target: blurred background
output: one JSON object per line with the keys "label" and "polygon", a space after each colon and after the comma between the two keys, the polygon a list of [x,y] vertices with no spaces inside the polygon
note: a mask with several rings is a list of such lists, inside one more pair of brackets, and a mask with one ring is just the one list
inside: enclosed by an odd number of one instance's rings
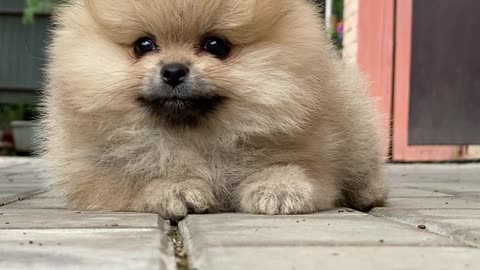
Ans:
{"label": "blurred background", "polygon": [[[466,161],[480,160],[480,124],[480,36],[477,32],[480,28],[480,0],[319,0],[326,26],[326,30],[345,61],[352,65],[357,65],[367,78],[370,88],[370,94],[378,100],[378,109],[383,115],[382,122],[386,144],[384,152],[390,162],[411,162]],[[44,49],[48,43],[48,27],[52,10],[60,1],[54,0],[0,0],[0,155],[21,156],[32,155],[35,144],[32,139],[37,116],[36,108],[43,81],[42,68],[45,63]]]}

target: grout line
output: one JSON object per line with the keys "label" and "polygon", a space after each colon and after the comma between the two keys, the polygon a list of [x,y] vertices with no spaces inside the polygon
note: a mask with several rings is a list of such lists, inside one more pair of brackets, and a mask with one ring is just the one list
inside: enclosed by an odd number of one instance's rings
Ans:
{"label": "grout line", "polygon": [[[0,228],[0,232],[8,230],[9,231],[46,231],[67,230],[73,230],[71,231],[78,230],[88,230],[103,231],[101,230],[110,231],[143,231],[158,230],[158,227],[140,227],[124,226],[116,227],[109,225],[105,226],[75,227],[70,226],[70,227],[65,226],[55,227],[17,227],[13,226],[11,227],[6,227]],[[8,220],[8,215],[7,218]]]}
{"label": "grout line", "polygon": [[171,222],[169,236],[170,237],[173,244],[174,249],[175,261],[176,259],[177,270],[189,270],[191,269],[189,265],[188,259],[188,255],[184,247],[184,244],[181,233],[178,226],[178,222],[172,221]]}
{"label": "grout line", "polygon": [[19,201],[27,200],[46,192],[41,188],[37,188],[32,190],[16,194],[12,195],[0,200],[0,207],[15,203]]}

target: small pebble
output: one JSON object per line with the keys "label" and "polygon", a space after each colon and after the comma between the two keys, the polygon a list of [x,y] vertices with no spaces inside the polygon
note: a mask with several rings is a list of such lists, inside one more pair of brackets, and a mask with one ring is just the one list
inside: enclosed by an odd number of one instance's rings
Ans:
{"label": "small pebble", "polygon": [[450,203],[446,202],[444,203],[447,205]]}
{"label": "small pebble", "polygon": [[39,243],[39,246],[43,246],[43,243]]}
{"label": "small pebble", "polygon": [[386,242],[382,239],[378,241],[381,243],[383,243]]}
{"label": "small pebble", "polygon": [[34,242],[30,240],[29,243],[30,244],[34,244]]}
{"label": "small pebble", "polygon": [[418,225],[418,227],[417,225],[418,229],[425,230],[426,228],[426,226],[424,225]]}
{"label": "small pebble", "polygon": [[10,222],[5,222],[6,225],[10,224]]}
{"label": "small pebble", "polygon": [[346,211],[351,213],[354,212],[355,212],[355,211],[351,209],[347,209]]}
{"label": "small pebble", "polygon": [[339,254],[338,253],[334,253],[331,255],[335,256],[339,256]]}
{"label": "small pebble", "polygon": [[345,211],[343,210],[339,210],[338,213],[343,213]]}

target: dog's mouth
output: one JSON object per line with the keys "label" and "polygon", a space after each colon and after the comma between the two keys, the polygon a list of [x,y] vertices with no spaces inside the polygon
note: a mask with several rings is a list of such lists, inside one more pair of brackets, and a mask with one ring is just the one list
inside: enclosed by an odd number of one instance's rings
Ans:
{"label": "dog's mouth", "polygon": [[191,126],[198,125],[202,119],[206,119],[208,115],[213,113],[224,100],[224,98],[216,95],[210,96],[179,97],[141,97],[137,101],[152,114],[157,117],[159,117],[167,121],[168,124],[174,126]]}

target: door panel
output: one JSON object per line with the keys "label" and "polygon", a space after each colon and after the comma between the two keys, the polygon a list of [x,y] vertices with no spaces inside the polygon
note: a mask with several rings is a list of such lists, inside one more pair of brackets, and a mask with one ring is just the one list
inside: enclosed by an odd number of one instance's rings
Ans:
{"label": "door panel", "polygon": [[480,0],[422,0],[413,2],[413,21],[410,88],[409,145],[457,145],[480,144],[480,34]]}

